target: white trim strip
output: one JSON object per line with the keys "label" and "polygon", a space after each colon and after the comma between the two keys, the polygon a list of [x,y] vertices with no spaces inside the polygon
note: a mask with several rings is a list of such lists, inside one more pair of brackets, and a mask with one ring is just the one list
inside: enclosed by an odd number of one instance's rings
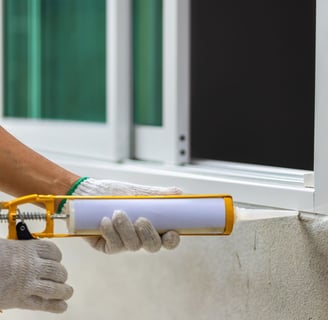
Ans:
{"label": "white trim strip", "polygon": [[317,0],[316,7],[316,58],[315,101],[315,136],[314,167],[315,177],[314,175],[315,191],[315,212],[328,214],[328,143],[327,145],[328,129],[327,121],[328,119],[328,89],[327,91],[328,75],[328,22],[327,18],[328,12],[328,2],[324,0]]}
{"label": "white trim strip", "polygon": [[106,39],[106,58],[107,64],[106,68],[107,90],[107,121],[109,125],[110,131],[107,138],[106,148],[110,149],[109,153],[111,160],[118,161],[130,157],[131,147],[131,81],[131,60],[130,56],[131,48],[131,27],[130,0],[107,0],[106,13],[107,38]]}

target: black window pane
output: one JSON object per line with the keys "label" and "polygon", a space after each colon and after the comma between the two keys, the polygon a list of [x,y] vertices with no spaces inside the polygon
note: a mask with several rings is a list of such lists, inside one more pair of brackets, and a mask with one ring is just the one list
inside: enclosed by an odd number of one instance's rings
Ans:
{"label": "black window pane", "polygon": [[313,170],[314,113],[314,65],[315,3],[311,0],[221,1],[211,0],[192,0],[191,55],[191,91],[192,117],[191,121],[192,135],[191,153],[193,157],[269,165]]}

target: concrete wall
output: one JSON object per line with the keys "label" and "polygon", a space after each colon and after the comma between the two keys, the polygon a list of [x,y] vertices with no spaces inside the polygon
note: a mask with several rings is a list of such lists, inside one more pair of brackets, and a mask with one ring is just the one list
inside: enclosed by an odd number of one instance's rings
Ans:
{"label": "concrete wall", "polygon": [[63,261],[69,272],[69,283],[75,287],[75,293],[69,302],[69,310],[61,316],[38,312],[11,310],[6,311],[1,315],[1,319],[89,319],[106,320],[110,319],[161,320],[207,320],[218,319],[241,320],[303,320],[328,319],[328,219],[302,221],[294,217],[280,219],[244,222],[239,223],[230,237],[197,237],[183,238],[180,247],[171,252],[163,251],[157,254],[148,254],[142,251],[137,253],[127,253],[111,256],[107,256],[94,251],[82,239],[68,239],[54,240],[61,248],[64,256]]}

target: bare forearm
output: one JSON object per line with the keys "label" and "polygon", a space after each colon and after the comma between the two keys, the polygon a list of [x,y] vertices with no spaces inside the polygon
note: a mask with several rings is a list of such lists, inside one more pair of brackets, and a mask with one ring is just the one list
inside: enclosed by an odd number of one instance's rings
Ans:
{"label": "bare forearm", "polygon": [[23,144],[1,127],[0,128],[0,190],[14,196],[18,196],[35,193],[42,194],[66,194],[69,189],[79,176],[63,168],[47,159]]}

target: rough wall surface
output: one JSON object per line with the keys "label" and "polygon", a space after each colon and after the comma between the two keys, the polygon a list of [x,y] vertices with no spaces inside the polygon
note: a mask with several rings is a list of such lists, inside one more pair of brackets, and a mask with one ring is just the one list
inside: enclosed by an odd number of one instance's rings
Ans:
{"label": "rough wall surface", "polygon": [[69,310],[61,316],[36,312],[13,310],[5,311],[1,319],[97,319],[174,320],[210,320],[214,319],[245,320],[310,320],[328,319],[328,219],[301,221],[296,217],[280,219],[245,222],[238,225],[230,237],[184,237],[179,248],[172,252],[164,251],[157,254],[148,254],[144,252],[122,254],[114,256],[106,256],[94,251],[81,239],[67,239],[55,240],[62,250],[64,257],[63,261],[69,272],[69,282],[75,287],[75,294],[69,302]]}

